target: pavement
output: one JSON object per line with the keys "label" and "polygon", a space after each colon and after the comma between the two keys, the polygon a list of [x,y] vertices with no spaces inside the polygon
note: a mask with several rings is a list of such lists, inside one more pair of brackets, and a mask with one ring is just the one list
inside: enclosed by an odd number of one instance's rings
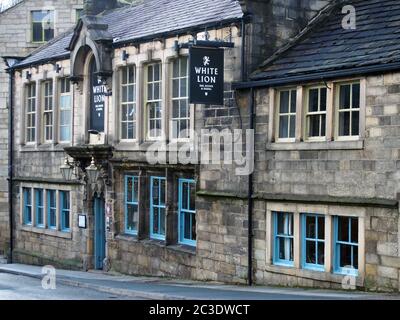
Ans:
{"label": "pavement", "polygon": [[[171,300],[400,300],[400,294],[379,294],[354,291],[350,292],[346,291],[320,290],[296,288],[288,288],[257,286],[252,287],[228,285],[217,283],[209,283],[171,279],[147,277],[137,277],[93,271],[89,272],[72,271],[56,269],[56,284],[71,287],[90,290],[132,299]],[[18,264],[0,264],[0,273],[39,279],[43,279],[42,267]],[[0,276],[0,287],[2,281]]]}

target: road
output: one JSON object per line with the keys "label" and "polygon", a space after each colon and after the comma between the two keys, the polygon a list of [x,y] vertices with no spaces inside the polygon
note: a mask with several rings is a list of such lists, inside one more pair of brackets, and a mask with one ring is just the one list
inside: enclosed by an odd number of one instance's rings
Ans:
{"label": "road", "polygon": [[97,291],[83,288],[73,287],[62,285],[57,285],[55,290],[46,290],[42,288],[41,280],[23,276],[0,273],[0,300],[117,300],[133,299],[122,296],[113,294],[99,292]]}

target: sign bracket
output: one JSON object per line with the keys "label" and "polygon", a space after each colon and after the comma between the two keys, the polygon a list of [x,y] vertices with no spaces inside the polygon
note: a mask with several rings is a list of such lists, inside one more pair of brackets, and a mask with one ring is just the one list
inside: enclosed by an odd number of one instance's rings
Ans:
{"label": "sign bracket", "polygon": [[175,41],[175,49],[178,54],[179,54],[180,49],[190,48],[195,46],[199,47],[212,48],[234,48],[235,44],[232,42],[217,41],[201,40],[193,39],[186,43],[180,43],[177,41]]}

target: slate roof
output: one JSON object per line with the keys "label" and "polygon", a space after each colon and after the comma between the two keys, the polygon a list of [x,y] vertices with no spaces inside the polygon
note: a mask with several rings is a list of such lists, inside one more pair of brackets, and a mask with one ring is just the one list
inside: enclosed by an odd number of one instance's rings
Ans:
{"label": "slate roof", "polygon": [[[237,0],[144,0],[143,2],[133,6],[124,7],[104,14],[100,19],[100,23],[105,23],[109,25],[108,31],[112,34],[116,46],[129,41],[135,41],[147,38],[152,38],[165,33],[177,32],[199,26],[211,25],[215,25],[223,22],[237,20],[243,17],[243,13]],[[66,35],[63,35],[54,39],[44,46],[35,51],[26,59],[20,62],[17,66],[18,67],[40,63],[51,58],[61,58],[70,54],[66,49],[72,37],[72,31]]]}
{"label": "slate roof", "polygon": [[310,28],[306,35],[293,45],[289,46],[285,51],[266,63],[256,72],[251,76],[251,80],[263,80],[265,84],[269,83],[273,84],[288,83],[292,79],[306,78],[311,81],[326,76],[331,72],[336,74],[353,71],[359,68],[376,66],[386,68],[400,61],[400,0],[352,0],[344,3],[356,7],[356,30],[346,30],[342,28],[342,21],[345,16],[342,12],[343,3],[335,6],[329,15]]}

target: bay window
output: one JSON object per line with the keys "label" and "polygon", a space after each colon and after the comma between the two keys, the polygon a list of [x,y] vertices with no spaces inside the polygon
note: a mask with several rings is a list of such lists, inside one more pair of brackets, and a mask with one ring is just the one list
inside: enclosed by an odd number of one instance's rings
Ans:
{"label": "bay window", "polygon": [[30,188],[23,188],[23,202],[24,206],[23,211],[23,223],[26,225],[32,225],[32,189]]}
{"label": "bay window", "polygon": [[35,208],[36,222],[36,226],[40,227],[44,227],[44,194],[43,189],[35,189]]}
{"label": "bay window", "polygon": [[132,234],[136,235],[138,231],[139,209],[139,188],[138,177],[134,176],[125,176],[125,209],[124,207],[125,213],[125,233]]}
{"label": "bay window", "polygon": [[360,84],[358,81],[357,83],[341,84],[338,88],[339,93],[338,102],[337,114],[338,122],[338,137],[341,138],[358,137],[360,133],[359,131],[360,111]]}
{"label": "bay window", "polygon": [[182,57],[173,61],[172,69],[172,111],[171,124],[172,126],[171,131],[172,135],[171,139],[185,139],[190,138],[190,109],[188,93],[188,76],[189,72],[188,57]]}
{"label": "bay window", "polygon": [[67,191],[59,191],[60,199],[60,213],[61,231],[67,232],[70,231],[70,193]]}
{"label": "bay window", "polygon": [[195,246],[196,244],[196,221],[195,198],[195,193],[196,185],[194,180],[179,179],[179,201],[178,205],[179,209],[179,225],[178,230],[180,243]]}
{"label": "bay window", "polygon": [[[135,140],[136,138],[136,97],[136,70],[135,66],[128,66],[121,69],[120,101],[121,127],[121,140]],[[152,98],[154,97],[152,91]]]}
{"label": "bay window", "polygon": [[150,180],[150,238],[161,240],[165,240],[165,224],[166,202],[166,179],[163,177],[151,177]]}
{"label": "bay window", "polygon": [[303,223],[302,232],[303,237],[302,246],[303,251],[302,259],[302,263],[304,268],[324,271],[325,257],[325,220],[324,216],[312,214],[304,214],[302,217],[302,225]]}
{"label": "bay window", "polygon": [[147,66],[146,100],[145,103],[146,108],[147,124],[147,139],[159,139],[162,135],[162,115],[163,111],[162,94],[162,63],[155,63]]}
{"label": "bay window", "polygon": [[357,274],[358,266],[358,254],[359,256],[358,248],[359,244],[358,237],[358,218],[353,217],[335,216],[334,219],[334,232],[335,236],[334,257],[335,264],[334,266],[336,273],[353,274]]}
{"label": "bay window", "polygon": [[71,87],[69,79],[63,77],[60,81],[59,109],[60,114],[59,119],[59,138],[60,142],[70,142],[72,138],[71,136],[72,114],[72,102]]}
{"label": "bay window", "polygon": [[327,102],[327,87],[319,87],[317,88],[311,88],[308,90],[308,94],[307,98],[308,102],[306,105],[306,135],[308,139],[322,138],[324,139],[326,135],[326,124]]}
{"label": "bay window", "polygon": [[26,87],[26,142],[28,143],[37,141],[36,140],[36,83],[29,83]]}
{"label": "bay window", "polygon": [[46,142],[51,142],[53,139],[53,127],[54,121],[53,98],[53,84],[52,80],[48,80],[43,83],[43,103],[44,107],[43,112],[43,120],[44,126],[43,130],[44,140]]}
{"label": "bay window", "polygon": [[279,99],[278,107],[279,105],[278,114],[278,140],[283,141],[290,141],[295,139],[296,119],[296,108],[297,110],[296,102],[296,98],[297,94],[296,89],[281,90],[278,95]]}
{"label": "bay window", "polygon": [[275,212],[274,215],[274,257],[273,255],[274,264],[290,266],[293,266],[294,260],[294,238],[293,213],[279,212]]}

